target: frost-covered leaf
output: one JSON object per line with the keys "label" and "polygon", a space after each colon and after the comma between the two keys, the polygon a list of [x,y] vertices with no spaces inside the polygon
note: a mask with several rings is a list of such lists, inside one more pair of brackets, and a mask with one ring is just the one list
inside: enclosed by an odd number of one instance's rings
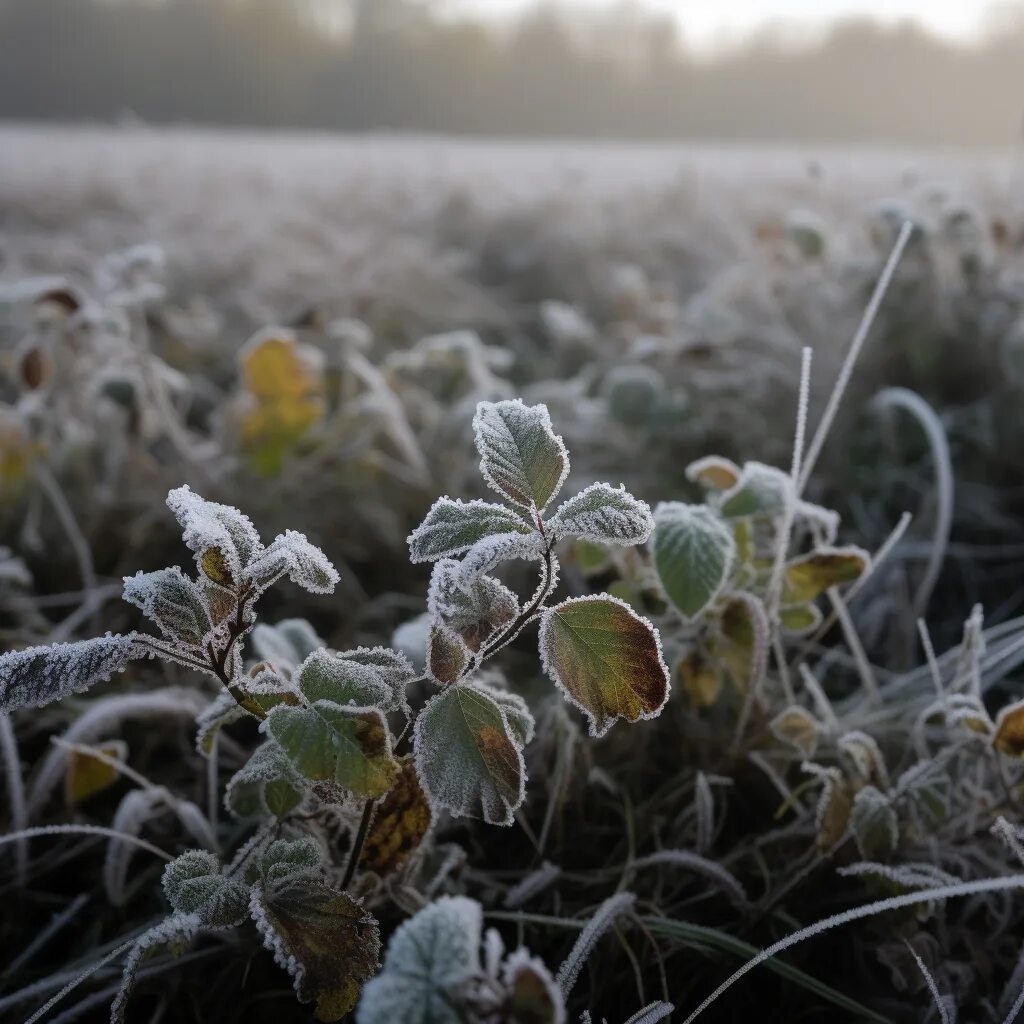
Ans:
{"label": "frost-covered leaf", "polygon": [[401,760],[399,772],[392,788],[377,808],[361,852],[360,868],[385,877],[398,871],[419,847],[431,828],[433,817],[430,804],[420,784],[413,758],[409,756]]}
{"label": "frost-covered leaf", "polygon": [[876,740],[868,734],[858,730],[853,730],[841,736],[837,742],[838,751],[851,776],[884,787],[888,787],[888,773],[882,753]]}
{"label": "frost-covered leaf", "polygon": [[564,1024],[566,1016],[563,994],[543,961],[521,948],[508,956],[502,967],[501,981],[506,990],[506,1024]]}
{"label": "frost-covered leaf", "polygon": [[1024,700],[1005,705],[999,712],[996,719],[993,741],[994,746],[1002,753],[1019,758],[1024,757]]}
{"label": "frost-covered leaf", "polygon": [[495,403],[483,402],[478,404],[473,422],[476,445],[481,455],[481,471],[488,485],[514,503],[528,509],[535,507],[542,510],[559,490],[569,471],[568,455],[561,438],[554,434],[547,408],[542,405],[529,407],[517,399]]}
{"label": "frost-covered leaf", "polygon": [[458,998],[481,969],[479,953],[483,914],[479,904],[464,897],[443,897],[419,912],[399,927],[391,938],[381,973],[366,985],[356,1016],[357,1024],[463,1024],[465,1017]]}
{"label": "frost-covered leaf", "polygon": [[792,484],[788,475],[777,468],[757,462],[749,462],[744,465],[739,479],[735,485],[719,497],[718,506],[722,515],[728,518],[755,516],[775,516],[783,511],[792,490]]}
{"label": "frost-covered leaf", "polygon": [[108,634],[102,637],[71,643],[62,643],[44,647],[33,647],[0,656],[0,713],[7,713],[28,706],[38,707],[86,690],[97,683],[109,680],[114,673],[122,671],[131,660],[144,656],[145,652],[140,650],[134,634]]}
{"label": "frost-covered leaf", "polygon": [[467,502],[442,496],[436,501],[423,521],[407,538],[412,562],[417,563],[459,554],[467,551],[482,540],[496,535],[517,534],[527,535],[534,531],[514,510],[478,499]]}
{"label": "frost-covered leaf", "polygon": [[781,608],[779,614],[779,622],[783,629],[789,634],[797,636],[804,636],[816,629],[822,621],[823,616],[819,608],[813,604],[805,604]]}
{"label": "frost-covered leaf", "polygon": [[246,886],[221,874],[219,861],[213,854],[199,850],[192,850],[178,856],[166,866],[162,878],[163,889],[170,905],[177,913],[195,915],[204,928],[229,928],[241,924],[248,915],[249,892]]}
{"label": "frost-covered leaf", "polygon": [[124,599],[139,608],[170,639],[183,642],[194,647],[201,645],[204,639],[214,627],[204,597],[204,590],[177,567],[149,573],[140,572],[134,576],[124,578]]}
{"label": "frost-covered leaf", "polygon": [[672,603],[688,621],[701,614],[724,588],[735,558],[736,544],[731,532],[712,510],[706,507],[673,502],[659,504],[655,510],[654,563],[662,586]]}
{"label": "frost-covered leaf", "polygon": [[328,700],[340,705],[354,705],[360,707],[377,707],[390,710],[396,707],[395,688],[381,668],[337,655],[325,649],[321,649],[312,653],[297,669],[294,676],[295,683],[309,702]]}
{"label": "frost-covered leaf", "polygon": [[112,764],[93,755],[89,750],[74,748],[68,752],[65,782],[65,796],[69,805],[76,805],[82,803],[113,785],[121,776],[115,764],[125,762],[127,755],[127,745],[121,740],[112,740],[107,742],[94,745],[96,750],[116,763]]}
{"label": "frost-covered leaf", "polygon": [[627,546],[645,543],[654,527],[650,508],[646,503],[632,496],[622,487],[616,488],[606,483],[595,483],[562,504],[545,524],[546,533],[553,538],[573,537],[600,543],[609,543]]}
{"label": "frost-covered leaf", "polygon": [[263,549],[258,533],[249,519],[236,508],[205,500],[186,485],[170,491],[166,503],[182,527],[184,544],[195,554],[198,568],[212,582],[225,587],[231,587],[239,580],[242,571]]}
{"label": "frost-covered leaf", "polygon": [[301,1002],[315,1002],[314,1019],[327,1022],[338,1021],[356,1007],[363,984],[376,973],[381,945],[376,919],[353,897],[313,878],[290,877],[253,891],[249,910],[266,947],[274,956],[275,962],[292,976],[296,992]]}
{"label": "frost-covered leaf", "polygon": [[248,638],[248,645],[260,659],[277,664],[281,668],[292,669],[315,651],[325,647],[326,643],[316,632],[310,623],[305,619],[296,618],[282,620],[272,625],[261,623],[254,627]]}
{"label": "frost-covered leaf", "polygon": [[461,564],[453,559],[442,559],[435,564],[428,594],[428,608],[432,616],[439,619],[461,636],[470,650],[475,652],[497,630],[513,621],[521,610],[515,593],[491,576],[482,575],[467,578],[463,575]]}
{"label": "frost-covered leaf", "polygon": [[257,748],[243,767],[236,772],[227,783],[224,799],[226,808],[240,818],[262,817],[269,814],[281,819],[298,807],[306,794],[307,784],[282,750],[274,742],[266,742]]}
{"label": "frost-covered leaf", "polygon": [[721,660],[740,689],[744,690],[762,677],[766,667],[770,630],[766,612],[760,599],[748,593],[740,592],[733,596],[723,607],[716,620],[717,627],[713,642],[713,652]]}
{"label": "frost-covered leaf", "polygon": [[490,688],[480,685],[456,684],[429,699],[416,721],[414,737],[415,759],[419,777],[433,805],[444,808],[456,816],[481,817],[490,824],[510,825],[525,795],[525,767],[518,732],[510,723],[508,713]]}
{"label": "frost-covered leaf", "polygon": [[245,570],[244,578],[252,581],[260,588],[265,587],[281,574],[286,574],[293,583],[314,594],[331,594],[340,579],[337,571],[322,550],[314,545],[302,533],[288,530],[276,538]]}
{"label": "frost-covered leaf", "polygon": [[295,840],[278,839],[271,842],[257,857],[254,863],[247,868],[246,875],[247,880],[261,882],[264,887],[287,878],[300,877],[316,877],[323,859],[321,851],[315,839],[309,835]]}
{"label": "frost-covered leaf", "polygon": [[570,701],[587,715],[591,736],[603,736],[619,717],[631,722],[656,717],[669,697],[669,673],[662,656],[659,636],[651,624],[621,601],[608,595],[570,599],[545,611],[541,619],[539,643],[544,668]]}
{"label": "frost-covered leaf", "polygon": [[435,622],[431,628],[427,663],[429,674],[438,684],[447,685],[453,683],[461,677],[470,659],[470,650],[461,636],[442,622]]}
{"label": "frost-covered leaf", "polygon": [[794,748],[804,756],[809,757],[814,754],[822,728],[821,724],[804,707],[794,705],[786,708],[773,718],[769,725],[770,729],[776,738]]}
{"label": "frost-covered leaf", "polygon": [[212,754],[214,741],[220,729],[246,716],[247,712],[241,708],[232,695],[223,689],[198,715],[196,721],[198,727],[196,741],[196,748],[201,755],[208,757]]}
{"label": "frost-covered leaf", "polygon": [[406,705],[405,690],[418,674],[405,654],[382,646],[372,648],[360,647],[353,650],[338,653],[337,657],[344,661],[374,669],[392,690],[391,706],[397,708]]}
{"label": "frost-covered leaf", "polygon": [[786,567],[782,600],[785,605],[796,605],[812,601],[831,587],[855,581],[863,575],[870,565],[870,558],[866,551],[855,547],[840,548],[820,548],[789,563]]}
{"label": "frost-covered leaf", "polygon": [[874,861],[885,861],[892,855],[898,843],[899,831],[896,813],[887,797],[874,786],[866,786],[859,790],[854,798],[850,818],[850,826],[862,859]]}
{"label": "frost-covered leaf", "polygon": [[693,650],[679,662],[678,673],[682,684],[693,705],[698,708],[712,707],[717,701],[721,692],[722,678],[716,667],[698,650]]}
{"label": "frost-covered leaf", "polygon": [[309,708],[281,705],[272,709],[261,727],[280,746],[294,766],[306,778],[318,781],[330,781],[354,794],[365,797],[381,797],[389,790],[399,767],[392,755],[390,736],[382,714],[377,708],[343,706],[328,700],[316,700]]}
{"label": "frost-covered leaf", "polygon": [[536,723],[525,700],[518,694],[506,689],[495,686],[487,686],[488,691],[491,697],[501,706],[515,742],[522,748],[529,744],[534,738]]}
{"label": "frost-covered leaf", "polygon": [[196,915],[175,914],[138,936],[125,958],[120,985],[110,1006],[110,1024],[124,1024],[126,1007],[140,966],[145,958],[161,946],[167,946],[177,953],[182,953],[202,929],[201,923]]}
{"label": "frost-covered leaf", "polygon": [[844,838],[849,822],[853,800],[852,788],[837,769],[826,770],[818,769],[815,773],[821,777],[824,785],[816,810],[817,837],[818,848],[825,853],[829,852]]}
{"label": "frost-covered leaf", "polygon": [[515,559],[538,560],[542,558],[545,550],[545,543],[539,532],[535,531],[526,534],[514,532],[489,536],[477,542],[465,555],[461,563],[461,570],[464,579],[468,580],[478,575],[488,573],[502,562]]}
{"label": "frost-covered leaf", "polygon": [[730,460],[720,456],[710,455],[697,460],[687,466],[685,472],[686,478],[692,482],[697,483],[709,490],[720,491],[725,491],[735,486],[739,480],[741,472],[740,468]]}

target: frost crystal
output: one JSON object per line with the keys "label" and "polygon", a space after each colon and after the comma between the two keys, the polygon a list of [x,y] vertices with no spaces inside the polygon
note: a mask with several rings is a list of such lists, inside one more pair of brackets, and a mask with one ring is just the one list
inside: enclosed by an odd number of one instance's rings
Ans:
{"label": "frost crystal", "polygon": [[464,578],[469,578],[489,572],[502,562],[513,559],[537,560],[543,557],[544,549],[544,539],[536,531],[529,534],[515,533],[499,534],[482,539],[467,552],[462,562],[462,573]]}
{"label": "frost crystal", "polygon": [[442,559],[435,564],[428,595],[428,609],[434,618],[439,619],[464,638],[473,651],[496,629],[513,621],[520,611],[519,601],[514,593],[493,577],[482,575],[467,578],[463,576],[461,563],[452,559]]}
{"label": "frost crystal", "polygon": [[528,535],[532,528],[515,512],[503,506],[477,499],[469,502],[442,497],[434,503],[424,520],[407,539],[411,560],[416,563],[459,554],[469,550],[483,540],[496,535],[504,536],[509,534]]}
{"label": "frost crystal", "polygon": [[265,587],[282,574],[286,574],[293,583],[314,594],[331,594],[339,580],[339,575],[322,550],[314,545],[301,533],[289,530],[278,537],[259,555],[253,560],[244,573],[244,578],[253,580],[260,588]]}
{"label": "frost crystal", "polygon": [[171,640],[183,641],[193,647],[201,645],[213,626],[204,598],[203,590],[177,567],[149,573],[138,572],[134,577],[124,577],[124,599],[137,607]]}
{"label": "frost crystal", "polygon": [[355,1017],[358,1024],[461,1024],[464,1019],[457,1002],[458,993],[481,971],[479,952],[482,926],[482,912],[479,904],[464,897],[444,897],[420,911],[399,927],[390,940],[381,973],[366,985]]}
{"label": "frost crystal", "polygon": [[562,439],[554,433],[548,411],[544,405],[526,406],[520,399],[495,403],[481,402],[477,407],[473,422],[476,446],[481,455],[480,470],[488,485],[511,501],[525,508],[543,509],[560,489],[569,471],[569,457]]}
{"label": "frost crystal", "polygon": [[108,633],[104,636],[84,641],[29,648],[0,656],[0,712],[5,713],[27,706],[37,707],[88,689],[96,683],[108,680],[115,673],[123,670],[131,660],[144,656],[133,634],[120,635]]}
{"label": "frost crystal", "polygon": [[644,543],[649,537],[654,527],[650,508],[646,503],[632,496],[622,487],[616,488],[606,483],[594,483],[572,498],[563,503],[545,525],[548,532],[557,537],[569,536],[598,543],[612,543],[626,546]]}
{"label": "frost crystal", "polygon": [[[186,485],[169,492],[167,499],[168,506],[182,527],[184,544],[194,552],[199,570],[218,583],[239,579],[241,572],[263,549],[258,533],[248,517],[233,507],[205,500]],[[211,551],[220,553],[227,575],[227,579],[218,579],[211,576],[209,564],[204,564],[204,559]]]}

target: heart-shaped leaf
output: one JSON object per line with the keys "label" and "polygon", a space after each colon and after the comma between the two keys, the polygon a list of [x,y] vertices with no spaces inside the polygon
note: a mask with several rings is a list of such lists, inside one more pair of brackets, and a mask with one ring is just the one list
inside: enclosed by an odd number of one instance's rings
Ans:
{"label": "heart-shaped leaf", "polygon": [[414,738],[416,764],[420,779],[432,803],[458,816],[479,817],[492,824],[510,825],[525,795],[525,770],[519,733],[509,721],[508,713],[490,689],[480,684],[456,684],[429,699],[417,719]]}
{"label": "heart-shaped leaf", "polygon": [[355,898],[311,877],[291,876],[254,892],[249,908],[265,946],[274,956],[276,963],[291,974],[300,1002],[315,1001],[314,1019],[326,1022],[338,1021],[356,1007],[363,984],[376,973],[381,945],[377,921]]}
{"label": "heart-shaped leaf", "polygon": [[672,603],[687,620],[692,620],[701,614],[724,588],[735,558],[736,544],[730,530],[710,508],[673,502],[659,504],[655,511],[654,562],[662,587]]}
{"label": "heart-shaped leaf", "polygon": [[659,637],[652,625],[623,602],[608,595],[570,599],[545,611],[540,624],[540,652],[545,669],[570,702],[582,710],[589,720],[590,734],[596,737],[603,736],[619,717],[631,722],[656,717],[669,697],[669,673],[662,656]]}

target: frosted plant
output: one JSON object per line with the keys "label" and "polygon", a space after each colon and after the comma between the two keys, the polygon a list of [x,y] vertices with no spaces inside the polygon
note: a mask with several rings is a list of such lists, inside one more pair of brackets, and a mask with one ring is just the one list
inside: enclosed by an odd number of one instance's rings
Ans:
{"label": "frosted plant", "polygon": [[[556,546],[563,541],[585,541],[632,547],[646,542],[654,524],[648,507],[623,489],[595,483],[548,513],[569,472],[568,452],[553,430],[547,408],[515,400],[478,404],[473,424],[483,478],[505,501],[439,499],[407,540],[413,562],[435,561],[428,602],[431,619],[427,658],[428,675],[439,688],[416,720],[414,739],[416,765],[429,799],[452,814],[480,816],[490,823],[509,825],[526,794],[523,749],[532,737],[535,724],[521,697],[487,684],[479,673],[484,662],[518,637],[527,625],[538,619],[541,664],[569,702],[585,713],[593,737],[603,736],[619,717],[632,722],[657,716],[668,698],[668,675],[657,634],[650,622],[608,593],[548,604],[559,578]],[[525,602],[488,572],[509,558],[538,562],[540,577],[536,592]]]}

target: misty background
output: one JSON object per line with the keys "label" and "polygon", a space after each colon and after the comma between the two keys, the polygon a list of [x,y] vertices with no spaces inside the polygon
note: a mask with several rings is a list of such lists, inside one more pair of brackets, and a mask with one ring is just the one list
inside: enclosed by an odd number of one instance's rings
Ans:
{"label": "misty background", "polygon": [[417,132],[491,136],[890,143],[960,147],[1006,146],[1019,142],[1024,114],[1024,6],[995,9],[979,39],[957,41],[931,34],[915,22],[884,26],[866,19],[840,21],[812,39],[767,27],[740,43],[709,53],[687,47],[675,19],[632,2],[568,8],[545,2],[502,20],[419,0],[0,0],[0,118],[12,120],[115,121],[323,130]]}

